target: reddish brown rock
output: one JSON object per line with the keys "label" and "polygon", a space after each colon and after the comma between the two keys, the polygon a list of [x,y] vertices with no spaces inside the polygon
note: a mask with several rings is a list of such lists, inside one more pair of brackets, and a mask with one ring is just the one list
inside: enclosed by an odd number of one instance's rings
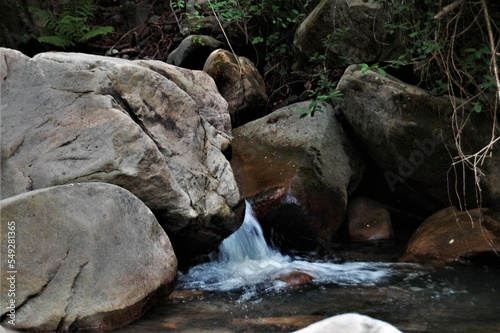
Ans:
{"label": "reddish brown rock", "polygon": [[468,211],[459,211],[453,207],[449,207],[438,212],[426,219],[413,235],[406,247],[405,252],[400,261],[442,265],[456,263],[464,263],[468,257],[489,252],[500,252],[500,223],[489,216],[484,210],[476,209]]}
{"label": "reddish brown rock", "polygon": [[200,290],[177,290],[173,292],[169,295],[169,299],[171,299],[175,301],[181,301],[194,299],[200,297],[204,295],[204,292]]}
{"label": "reddish brown rock", "polygon": [[379,203],[364,197],[358,197],[348,203],[347,213],[348,219],[348,227],[351,241],[358,242],[365,242],[392,239],[393,235],[390,213]]}
{"label": "reddish brown rock", "polygon": [[307,284],[311,282],[314,278],[310,275],[304,272],[297,271],[293,271],[291,272],[281,276],[276,279],[277,280],[284,282],[290,286],[295,286]]}
{"label": "reddish brown rock", "polygon": [[319,321],[324,318],[320,316],[310,315],[296,315],[298,316],[282,317],[272,317],[250,318],[236,318],[232,320],[233,325],[238,326],[248,325],[257,326],[261,327],[261,329],[265,330],[265,326],[272,326],[277,327],[283,329],[298,329]]}
{"label": "reddish brown rock", "polygon": [[309,108],[309,102],[289,105],[263,118],[253,121],[235,129],[232,145],[232,165],[236,180],[244,196],[252,203],[256,216],[262,224],[264,231],[272,229],[279,235],[282,247],[298,249],[315,249],[318,237],[327,242],[343,222],[347,203],[348,189],[359,180],[362,166],[349,143],[343,134],[330,105],[320,103],[325,112],[316,113],[314,117],[300,118],[300,111]]}

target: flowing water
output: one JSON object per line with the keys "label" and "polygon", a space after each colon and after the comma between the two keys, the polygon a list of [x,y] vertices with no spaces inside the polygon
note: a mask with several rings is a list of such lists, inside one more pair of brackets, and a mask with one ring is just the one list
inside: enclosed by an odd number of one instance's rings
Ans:
{"label": "flowing water", "polygon": [[[338,252],[340,258],[344,253],[350,261],[339,263],[339,258],[311,256],[286,256],[271,248],[265,242],[259,223],[252,214],[251,207],[247,204],[247,214],[241,228],[222,243],[218,253],[213,255],[211,262],[200,264],[179,275],[179,285],[169,299],[162,302],[144,318],[119,331],[128,332],[288,332],[298,329],[318,320],[346,312],[359,312],[388,322],[405,332],[500,332],[500,268],[483,266],[444,268],[435,268],[409,264],[393,263],[390,245],[377,244],[350,247]],[[296,271],[303,272],[314,278],[308,285],[291,287],[279,280],[280,276]]]}

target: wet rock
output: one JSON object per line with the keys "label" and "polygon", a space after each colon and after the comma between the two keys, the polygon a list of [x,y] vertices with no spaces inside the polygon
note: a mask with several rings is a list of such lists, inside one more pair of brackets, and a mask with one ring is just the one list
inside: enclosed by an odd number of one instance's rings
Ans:
{"label": "wet rock", "polygon": [[358,197],[349,201],[347,209],[348,224],[348,228],[351,241],[358,242],[364,242],[393,239],[393,232],[390,214],[387,209],[377,202],[364,197]]}
{"label": "wet rock", "polygon": [[294,43],[303,55],[304,59],[308,59],[316,53],[325,54],[325,46],[330,56],[328,62],[334,68],[344,67],[354,63],[372,63],[396,59],[402,54],[404,49],[398,33],[390,34],[385,25],[391,22],[391,13],[380,3],[370,0],[363,1],[359,0],[344,1],[336,0],[327,0],[320,2],[317,6],[300,25],[296,32]]}
{"label": "wet rock", "polygon": [[228,110],[232,117],[235,127],[256,119],[264,115],[263,111],[267,100],[267,95],[264,81],[260,74],[253,63],[245,57],[239,57],[235,59],[234,55],[228,51],[224,50],[215,50],[208,58],[204,66],[203,70],[209,74],[214,80],[221,94],[228,102]]}
{"label": "wet rock", "polygon": [[170,53],[167,59],[167,63],[184,68],[201,70],[211,52],[223,46],[223,43],[210,36],[202,35],[190,35],[183,40],[177,48]]}
{"label": "wet rock", "polygon": [[193,299],[200,297],[204,295],[204,291],[198,290],[177,290],[172,292],[169,296],[170,299],[177,301],[181,301]]}
{"label": "wet rock", "polygon": [[427,218],[411,237],[400,260],[404,262],[415,262],[419,263],[441,265],[457,263],[465,263],[472,257],[486,253],[496,253],[500,252],[500,223],[491,217],[488,212],[479,209],[475,209],[467,211],[460,211],[453,207],[449,207],[438,212]]}
{"label": "wet rock", "polygon": [[332,332],[355,333],[374,333],[378,332],[389,333],[401,333],[401,331],[386,322],[372,318],[371,317],[355,313],[347,313],[328,318],[308,326],[295,332],[296,333],[317,333]]}
{"label": "wet rock", "polygon": [[234,131],[232,166],[244,197],[249,199],[254,209],[256,216],[263,226],[264,231],[274,229],[279,236],[283,247],[289,246],[293,248],[315,248],[318,236],[328,242],[344,220],[349,187],[354,188],[359,180],[363,164],[344,135],[330,105],[319,104],[326,112],[317,114],[313,117],[299,118],[300,110],[305,109],[309,106],[309,102],[302,102],[280,109],[265,117],[241,126]]}
{"label": "wet rock", "polygon": [[[457,152],[455,137],[452,127],[453,106],[448,96],[436,97],[425,91],[402,82],[390,76],[383,76],[374,71],[360,72],[359,66],[353,65],[347,69],[339,82],[338,89],[344,94],[341,111],[371,158],[384,172],[384,177],[390,190],[402,197],[410,198],[417,207],[429,214],[449,205],[451,192],[451,200],[458,205],[457,194],[464,200],[464,189],[467,202],[476,202],[474,183],[471,173],[465,168],[465,176],[460,162],[451,167]],[[491,130],[486,117],[472,111],[472,106],[464,105],[464,113],[467,117],[467,124],[461,130],[462,153],[467,154],[476,152],[489,143]],[[461,189],[456,194],[449,190],[450,186]],[[466,180],[465,185],[461,183],[464,176]],[[485,163],[491,163],[487,157]]]}
{"label": "wet rock", "polygon": [[205,72],[182,69],[156,61],[129,61],[121,59],[70,53],[42,53],[31,59],[14,50],[1,49],[2,84],[1,143],[1,196],[5,198],[31,190],[75,182],[104,182],[118,185],[129,190],[153,210],[179,250],[179,256],[211,252],[222,240],[239,227],[243,218],[244,206],[229,163],[222,152],[229,146],[231,125],[226,102],[218,92],[214,82]]}
{"label": "wet rock", "polygon": [[[172,290],[177,271],[177,261],[170,241],[150,210],[136,197],[128,191],[117,186],[103,183],[81,183],[47,188],[24,193],[1,201],[1,226],[2,244],[7,244],[8,226],[15,226],[16,257],[16,329],[38,331],[109,330],[125,325],[138,318],[153,304],[157,297],[164,297]],[[1,270],[2,290],[8,290],[7,271]],[[2,293],[2,304],[8,304],[7,293]],[[7,263],[7,252],[2,251],[2,261]],[[1,316],[5,319],[6,307],[2,306]]]}
{"label": "wet rock", "polygon": [[[310,324],[319,321],[324,317],[312,315],[297,315],[299,316],[281,317],[272,317],[250,318],[237,318],[232,321],[233,325],[237,326],[250,325],[259,327],[263,330],[268,330],[272,327],[277,327],[281,329],[287,330],[300,328]],[[267,325],[270,328],[266,328]]]}
{"label": "wet rock", "polygon": [[310,275],[304,272],[297,271],[293,271],[293,272],[288,273],[277,278],[276,280],[278,280],[284,282],[290,286],[294,286],[307,284],[311,282],[314,278]]}

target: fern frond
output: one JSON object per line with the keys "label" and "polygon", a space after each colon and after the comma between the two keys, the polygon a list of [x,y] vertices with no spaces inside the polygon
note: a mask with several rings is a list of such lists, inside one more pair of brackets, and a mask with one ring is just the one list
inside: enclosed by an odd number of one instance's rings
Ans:
{"label": "fern frond", "polygon": [[40,8],[32,7],[28,7],[28,11],[33,14],[39,19],[41,24],[46,28],[50,30],[55,31],[57,28],[59,21],[59,20],[58,16],[54,14],[54,13]]}
{"label": "fern frond", "polygon": [[71,40],[63,36],[43,36],[36,39],[40,42],[50,44],[59,47],[64,48],[76,45]]}
{"label": "fern frond", "polygon": [[89,31],[82,36],[80,37],[79,41],[81,42],[85,42],[97,36],[106,34],[111,33],[114,31],[114,27],[110,26],[106,26],[102,27],[98,27]]}
{"label": "fern frond", "polygon": [[93,14],[96,8],[93,0],[63,0],[63,7],[61,12],[61,16],[69,16],[85,18],[86,21],[89,17],[93,17]]}
{"label": "fern frond", "polygon": [[64,48],[85,42],[97,36],[113,32],[114,28],[109,26],[93,28],[88,25],[87,20],[94,15],[96,8],[93,0],[62,0],[62,8],[60,14],[56,14],[49,11],[34,7],[30,7],[29,10],[40,19],[42,25],[49,30],[52,35],[38,38],[40,42],[50,44]]}

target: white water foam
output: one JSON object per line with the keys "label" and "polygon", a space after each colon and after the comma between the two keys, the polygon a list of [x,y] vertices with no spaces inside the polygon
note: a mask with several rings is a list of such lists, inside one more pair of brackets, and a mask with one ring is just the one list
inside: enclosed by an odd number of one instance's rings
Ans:
{"label": "white water foam", "polygon": [[287,285],[276,278],[292,272],[297,271],[307,273],[314,278],[313,282],[328,283],[335,283],[341,285],[374,284],[390,275],[389,263],[355,262],[339,264],[324,262],[312,262],[294,259],[284,255],[269,247],[264,238],[261,226],[253,214],[251,205],[247,202],[245,218],[241,227],[233,234],[223,241],[219,249],[219,254],[216,260],[193,267],[185,274],[179,274],[180,288],[187,289],[197,289],[217,291],[227,291],[254,287],[259,285],[265,289],[273,288],[280,288]]}

